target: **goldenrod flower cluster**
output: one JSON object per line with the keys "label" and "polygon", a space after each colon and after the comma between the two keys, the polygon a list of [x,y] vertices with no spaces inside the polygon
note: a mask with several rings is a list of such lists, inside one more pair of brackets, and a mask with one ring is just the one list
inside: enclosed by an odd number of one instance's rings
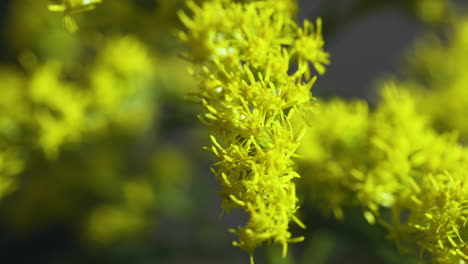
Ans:
{"label": "goldenrod flower cluster", "polygon": [[[328,55],[323,49],[320,18],[316,23],[305,22],[304,28],[299,27],[292,18],[291,11],[294,7],[291,1],[249,1],[245,3],[221,0],[204,2],[201,6],[192,1],[187,2],[192,16],[180,11],[179,16],[188,31],[180,33],[180,37],[191,49],[184,55],[193,63],[192,72],[199,82],[199,89],[196,93],[206,112],[198,117],[212,130],[212,145],[206,148],[219,158],[212,170],[222,186],[223,210],[243,209],[250,217],[246,225],[232,230],[240,239],[233,243],[252,255],[255,248],[266,242],[273,242],[283,245],[283,255],[287,254],[287,242],[303,241],[303,237],[292,238],[288,228],[291,220],[304,227],[295,215],[298,209],[294,180],[300,176],[294,171],[292,158],[302,136],[302,124],[292,122],[293,118],[300,118],[307,114],[313,106],[313,99],[310,90],[316,78],[310,78],[309,63],[313,64],[316,71],[322,73],[329,62]],[[297,69],[291,66],[297,63]]]}
{"label": "goldenrod flower cluster", "polygon": [[[423,253],[429,252],[434,262],[441,263],[461,263],[468,260],[467,228],[466,223],[468,215],[467,199],[468,189],[464,183],[468,180],[466,170],[468,163],[468,150],[457,143],[457,138],[452,134],[437,135],[428,125],[420,127],[424,130],[414,134],[406,140],[411,152],[407,152],[403,157],[408,169],[401,177],[403,185],[396,194],[394,204],[392,208],[392,219],[388,225],[384,224],[390,231],[389,237],[398,241],[410,241],[418,245]],[[415,114],[418,108],[413,108]]]}
{"label": "goldenrod flower cluster", "polygon": [[452,134],[437,134],[429,125],[428,118],[418,111],[416,99],[406,90],[393,83],[388,83],[382,91],[382,100],[374,111],[369,114],[366,102],[358,101],[347,103],[336,100],[324,103],[322,112],[312,118],[311,122],[322,125],[311,127],[304,139],[303,150],[299,153],[304,155],[304,181],[314,200],[320,203],[325,212],[332,213],[338,218],[343,218],[343,209],[353,206],[363,207],[363,215],[370,224],[379,223],[389,230],[389,237],[402,245],[408,242],[418,246],[423,254],[427,252],[436,263],[462,263],[467,260],[467,248],[468,187],[464,184],[468,179],[466,171],[468,164],[468,149],[458,144],[456,136]]}

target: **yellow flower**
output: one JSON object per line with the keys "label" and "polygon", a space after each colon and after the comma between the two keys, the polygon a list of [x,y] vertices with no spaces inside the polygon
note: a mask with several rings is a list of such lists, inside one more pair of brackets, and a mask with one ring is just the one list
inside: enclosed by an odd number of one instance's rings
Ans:
{"label": "yellow flower", "polygon": [[323,50],[324,42],[322,35],[322,21],[319,17],[316,21],[316,26],[314,27],[313,23],[307,20],[304,21],[304,28],[298,28],[298,37],[294,44],[294,50],[297,54],[299,58],[299,68],[305,73],[309,72],[309,63],[312,63],[319,74],[324,74],[326,70],[325,64],[326,65],[330,64],[329,54]]}

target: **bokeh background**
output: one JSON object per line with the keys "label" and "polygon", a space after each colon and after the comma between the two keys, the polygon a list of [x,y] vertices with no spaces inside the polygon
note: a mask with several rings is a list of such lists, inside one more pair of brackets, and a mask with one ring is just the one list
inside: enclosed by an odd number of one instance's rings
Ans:
{"label": "bokeh background", "polygon": [[[48,12],[46,0],[1,0],[0,9],[0,172],[7,176],[0,186],[0,263],[166,263],[170,264],[207,263],[248,263],[248,256],[230,244],[234,237],[226,229],[243,224],[246,216],[235,212],[219,220],[221,200],[218,196],[219,187],[208,167],[216,160],[201,148],[208,143],[208,132],[197,120],[198,106],[187,101],[185,95],[197,87],[187,71],[188,64],[178,55],[184,48],[177,40],[176,33],[180,26],[175,12],[184,6],[184,0],[104,0],[95,10],[74,14],[79,30],[72,34],[65,28],[62,14]],[[320,15],[324,20],[324,37],[332,62],[326,74],[320,77],[312,92],[319,98],[339,97],[375,100],[375,88],[381,79],[405,75],[406,58],[415,40],[428,31],[438,33],[443,31],[446,23],[444,10],[431,16],[424,13],[419,0],[321,0],[313,1],[301,0],[298,19],[313,19]],[[293,233],[306,235],[306,242],[291,246],[288,258],[280,258],[280,249],[274,246],[262,248],[256,252],[256,263],[415,263],[415,256],[399,254],[393,245],[384,239],[385,232],[378,227],[368,225],[360,212],[350,211],[342,222],[326,217],[304,201],[306,195],[300,193],[303,203],[300,216],[308,227],[305,231],[293,226]],[[454,1],[454,6],[460,10],[466,8],[466,1]]]}

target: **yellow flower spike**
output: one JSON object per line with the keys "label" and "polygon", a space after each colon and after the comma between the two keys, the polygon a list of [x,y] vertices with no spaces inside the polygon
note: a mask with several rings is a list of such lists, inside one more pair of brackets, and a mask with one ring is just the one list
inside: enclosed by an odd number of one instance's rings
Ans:
{"label": "yellow flower spike", "polygon": [[[292,18],[291,6],[293,2],[289,0],[275,1],[270,0],[238,2],[223,0],[214,0],[198,5],[193,1],[187,1],[191,15],[180,11],[178,16],[187,29],[178,35],[189,47],[189,51],[183,55],[193,63],[192,71],[200,84],[197,94],[206,112],[198,117],[212,129],[211,142],[212,146],[206,148],[218,157],[218,161],[213,165],[217,170],[212,170],[222,187],[221,195],[224,199],[222,205],[223,211],[234,209],[242,209],[251,217],[245,226],[229,230],[239,237],[233,244],[248,252],[252,263],[254,249],[264,243],[276,243],[282,245],[285,256],[288,243],[303,241],[302,237],[292,239],[289,230],[289,222],[295,222],[301,227],[306,228],[295,215],[298,207],[293,179],[300,176],[294,171],[292,158],[304,133],[304,122],[291,122],[306,116],[312,105],[313,99],[310,90],[316,79],[310,79],[309,68],[300,67],[301,71],[290,76],[290,66],[296,63],[305,64],[301,56],[294,56],[295,62],[289,54],[300,48],[300,37],[310,37],[298,35],[298,27]],[[319,39],[319,27],[312,38]],[[299,32],[313,33],[309,28]],[[323,43],[315,49],[322,49]],[[324,53],[314,49],[313,52]],[[323,61],[312,61],[320,64]]]}

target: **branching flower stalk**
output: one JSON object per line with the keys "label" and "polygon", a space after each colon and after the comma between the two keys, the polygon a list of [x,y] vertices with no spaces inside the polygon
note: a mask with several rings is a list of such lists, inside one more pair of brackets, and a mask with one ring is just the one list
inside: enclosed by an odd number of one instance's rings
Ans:
{"label": "branching flower stalk", "polygon": [[246,225],[230,231],[239,237],[233,244],[248,252],[252,263],[254,249],[265,243],[276,243],[283,246],[283,257],[287,252],[287,243],[303,241],[303,237],[292,237],[288,226],[292,220],[301,227],[305,227],[295,215],[299,207],[293,180],[300,176],[293,168],[293,157],[303,134],[304,122],[293,122],[293,119],[300,119],[314,107],[311,89],[317,77],[310,78],[310,63],[320,73],[325,73],[325,65],[329,64],[329,56],[323,49],[320,18],[316,23],[305,22],[304,28],[299,27],[292,18],[292,12],[296,7],[292,1],[249,1],[241,4],[233,1],[218,0],[205,2],[201,5],[188,0],[189,13],[179,11],[179,16],[187,30],[180,33],[180,37],[190,48],[185,57],[193,63],[191,71],[199,83],[199,89],[195,94],[206,112],[198,117],[210,128],[212,145],[205,148],[217,156],[219,160],[211,170],[222,185],[223,212],[238,209],[244,210],[250,217]]}

